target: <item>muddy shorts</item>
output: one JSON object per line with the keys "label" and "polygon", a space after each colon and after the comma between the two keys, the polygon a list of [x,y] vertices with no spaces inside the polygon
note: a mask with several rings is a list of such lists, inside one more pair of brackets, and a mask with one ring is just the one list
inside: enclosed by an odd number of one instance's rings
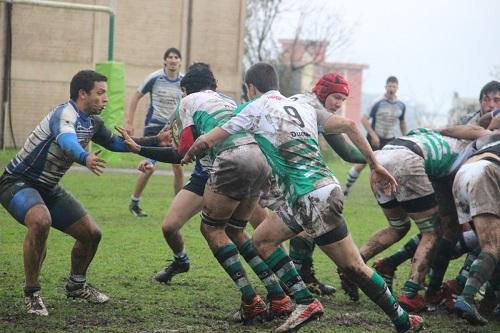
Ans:
{"label": "muddy shorts", "polygon": [[404,202],[428,196],[433,194],[434,190],[430,181],[425,171],[424,160],[422,157],[405,147],[399,147],[395,149],[383,149],[376,154],[376,158],[382,166],[384,166],[388,171],[396,180],[398,184],[397,191],[390,196],[385,195],[382,189],[377,189],[374,194],[379,204],[384,204],[394,200],[398,202]]}
{"label": "muddy shorts", "polygon": [[485,160],[480,160],[475,162],[464,164],[457,172],[453,186],[453,192],[457,209],[460,225],[469,222],[474,217],[481,214],[493,214],[500,218],[500,206],[499,202],[500,194],[500,167],[495,163]]}
{"label": "muddy shorts", "polygon": [[[341,186],[336,182],[315,190],[301,197],[295,202],[291,208],[292,223],[297,224],[312,238],[316,238],[325,234],[336,228],[345,224],[342,213],[343,209],[343,195]],[[294,229],[289,226],[292,230]]]}
{"label": "muddy shorts", "polygon": [[285,198],[280,189],[274,176],[270,176],[268,180],[268,186],[264,187],[261,193],[259,201],[259,205],[264,208],[268,208],[275,211],[280,207],[287,204]]}
{"label": "muddy shorts", "polygon": [[211,191],[231,198],[235,200],[240,200],[253,197],[259,197],[262,191],[266,191],[265,188],[269,184],[268,179],[270,175],[271,171],[263,154],[257,144],[253,143],[239,146],[223,151],[215,158],[209,178],[206,185]]}
{"label": "muddy shorts", "polygon": [[22,178],[5,173],[0,179],[0,203],[19,223],[24,224],[25,217],[28,211],[37,204],[43,204],[48,208],[51,218],[53,227],[59,230],[63,231],[70,226],[86,215],[87,213],[81,204],[68,192],[58,185],[49,190],[40,187],[30,183]]}

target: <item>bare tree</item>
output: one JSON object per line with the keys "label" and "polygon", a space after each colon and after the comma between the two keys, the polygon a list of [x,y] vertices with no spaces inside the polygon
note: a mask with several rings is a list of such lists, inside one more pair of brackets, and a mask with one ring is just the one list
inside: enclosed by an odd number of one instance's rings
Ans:
{"label": "bare tree", "polygon": [[280,12],[280,6],[283,0],[247,0],[246,7],[246,34],[244,40],[245,44],[244,61],[244,67],[247,68],[257,62],[270,59],[274,57],[277,49],[276,41],[272,33],[272,29]]}
{"label": "bare tree", "polygon": [[[314,73],[325,71],[321,67],[310,70],[308,66],[320,66],[326,62],[324,61],[334,53],[342,50],[348,45],[353,28],[346,25],[335,11],[325,6],[315,6],[314,2],[301,2],[300,6],[289,0],[247,0],[247,10],[244,61],[244,69],[259,61],[273,61],[279,70],[281,91],[286,95],[293,94],[303,90],[301,78],[309,72]],[[276,24],[285,17],[284,13],[291,18],[286,23],[292,39],[281,39],[281,47],[274,34]]]}
{"label": "bare tree", "polygon": [[[282,51],[281,63],[289,66],[292,71],[299,70],[310,65],[317,65],[323,63],[325,59],[334,53],[342,50],[349,44],[352,27],[347,26],[339,15],[323,6],[318,8],[308,8],[304,5],[299,10],[300,14],[295,27],[295,30],[292,41]],[[307,53],[307,57],[302,56]]]}

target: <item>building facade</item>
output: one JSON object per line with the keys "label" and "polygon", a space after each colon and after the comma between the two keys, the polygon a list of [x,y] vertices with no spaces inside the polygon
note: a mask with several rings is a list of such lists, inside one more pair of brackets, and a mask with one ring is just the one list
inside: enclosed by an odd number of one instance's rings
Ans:
{"label": "building facade", "polygon": [[[5,147],[19,146],[33,128],[53,107],[69,98],[69,83],[73,75],[80,69],[95,69],[96,63],[106,62],[108,58],[109,24],[110,18],[106,13],[18,4],[14,0],[12,5],[0,1],[0,52],[5,60],[0,66],[0,86],[1,114],[4,118],[4,126],[0,126],[0,139]],[[114,60],[125,65],[126,108],[133,93],[148,74],[162,67],[164,50],[172,46],[180,49],[183,56],[183,70],[192,62],[206,62],[210,64],[218,80],[220,90],[238,100],[241,92],[241,81],[245,11],[245,0],[220,0],[216,2],[205,0],[151,0],[147,1],[123,0],[65,0],[64,2],[92,5],[111,6],[115,3]],[[136,131],[140,134],[149,98],[142,98],[134,120]],[[10,86],[10,93],[6,93],[5,85]],[[10,72],[10,81],[4,74]]]}

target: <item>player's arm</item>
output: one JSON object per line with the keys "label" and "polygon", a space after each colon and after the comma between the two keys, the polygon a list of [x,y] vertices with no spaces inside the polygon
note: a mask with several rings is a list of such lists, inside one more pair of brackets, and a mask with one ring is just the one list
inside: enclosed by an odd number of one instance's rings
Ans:
{"label": "player's arm", "polygon": [[384,192],[388,194],[396,191],[397,182],[388,172],[384,167],[378,163],[372,150],[367,140],[363,136],[357,127],[354,121],[348,119],[342,116],[332,115],[323,126],[325,133],[346,133],[351,141],[360,151],[363,155],[372,172],[371,183],[372,187],[377,186],[381,186]]}
{"label": "player's arm", "polygon": [[137,91],[136,91],[132,97],[128,108],[125,114],[124,119],[124,127],[127,131],[129,134],[133,134],[133,127],[134,115],[138,104],[140,99],[144,96],[141,92]]}
{"label": "player's arm", "polygon": [[[497,110],[493,112],[496,112],[496,115],[492,115],[492,119],[488,127],[489,130],[493,130],[500,129],[500,113],[500,109]],[[499,112],[497,112],[498,110]]]}
{"label": "player's arm", "polygon": [[365,129],[369,135],[373,138],[378,138],[377,134],[375,132],[371,126],[369,118],[369,116],[365,114],[365,115],[362,116],[361,121],[362,124]]}
{"label": "player's arm", "polygon": [[199,136],[186,153],[182,159],[183,164],[192,162],[198,158],[204,156],[210,148],[228,138],[230,134],[220,127],[216,127],[209,132],[203,135]]}
{"label": "player's arm", "polygon": [[49,127],[51,132],[60,148],[76,162],[84,166],[86,159],[90,154],[86,151],[84,149],[79,142],[76,133],[76,122],[77,118],[75,113],[66,109],[60,109],[54,113],[49,122]]}
{"label": "player's arm", "polygon": [[400,117],[399,118],[399,124],[401,133],[403,136],[407,134],[407,123],[405,117],[406,110],[406,106],[403,104],[402,105],[402,112]]}
{"label": "player's arm", "polygon": [[85,166],[96,175],[100,175],[105,167],[105,161],[98,156],[100,151],[90,153],[84,150],[77,137],[75,128],[76,126],[76,117],[75,113],[66,109],[61,109],[54,114],[49,123],[50,132],[55,136],[55,141],[59,146],[67,155],[71,156],[73,160],[82,165]]}
{"label": "player's arm", "polygon": [[[495,111],[489,112],[481,117],[479,120],[479,126],[483,127],[484,128],[491,129],[490,126],[493,127],[491,124],[495,118],[499,118],[496,116],[500,115],[500,109],[496,109]],[[498,125],[497,127],[494,128],[498,128]]]}
{"label": "player's arm", "polygon": [[366,163],[372,168],[377,163],[374,156],[373,152],[367,140],[363,136],[357,127],[354,121],[341,116],[335,115],[331,115],[323,126],[325,133],[344,133],[348,136],[351,141],[359,150],[366,160]]}
{"label": "player's arm", "polygon": [[407,130],[407,123],[405,119],[400,119],[400,124],[399,122],[401,134],[404,136],[405,134],[406,136]]}
{"label": "player's arm", "polygon": [[352,163],[364,164],[366,161],[361,152],[353,145],[347,142],[342,134],[323,134],[326,141],[330,146],[339,156],[341,158],[345,161]]}
{"label": "player's arm", "polygon": [[473,125],[461,125],[452,127],[440,129],[439,132],[443,135],[459,139],[474,140],[485,135],[491,134],[491,131],[485,129],[479,126]]}

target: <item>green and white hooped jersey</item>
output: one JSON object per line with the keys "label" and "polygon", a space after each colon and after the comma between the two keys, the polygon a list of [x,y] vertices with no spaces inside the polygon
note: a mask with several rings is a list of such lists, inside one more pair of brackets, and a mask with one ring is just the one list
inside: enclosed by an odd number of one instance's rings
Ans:
{"label": "green and white hooped jersey", "polygon": [[[322,113],[329,114],[337,114],[334,112],[328,111],[321,103],[318,99],[313,93],[307,92],[308,93],[298,94],[288,97],[292,100],[302,104],[306,104],[310,106],[315,110]],[[320,134],[324,132],[322,124],[318,123],[318,129]]]}
{"label": "green and white hooped jersey", "polygon": [[430,179],[435,179],[449,175],[454,163],[457,159],[461,151],[463,151],[469,142],[441,135],[438,131],[422,128],[418,128],[411,131],[405,136],[400,138],[414,142],[421,147],[424,155],[425,166],[425,170]]}
{"label": "green and white hooped jersey", "polygon": [[231,134],[244,130],[253,133],[258,144],[265,155],[281,190],[289,202],[293,204],[298,198],[314,190],[335,182],[335,178],[330,170],[326,166],[323,160],[318,143],[318,131],[317,124],[322,123],[332,115],[318,112],[308,105],[299,103],[283,96],[277,91],[269,91],[258,98],[238,107],[233,118],[222,126],[224,130]]}
{"label": "green and white hooped jersey", "polygon": [[[179,135],[184,129],[194,125],[196,130],[196,137],[204,134],[216,127],[220,126],[229,120],[232,116],[237,105],[231,98],[217,92],[210,90],[206,90],[199,92],[190,94],[182,99],[176,113],[179,127],[178,131]],[[237,146],[256,142],[252,135],[242,131],[232,135],[222,142],[216,145],[211,150],[210,154],[211,160],[221,152],[230,148]]]}

